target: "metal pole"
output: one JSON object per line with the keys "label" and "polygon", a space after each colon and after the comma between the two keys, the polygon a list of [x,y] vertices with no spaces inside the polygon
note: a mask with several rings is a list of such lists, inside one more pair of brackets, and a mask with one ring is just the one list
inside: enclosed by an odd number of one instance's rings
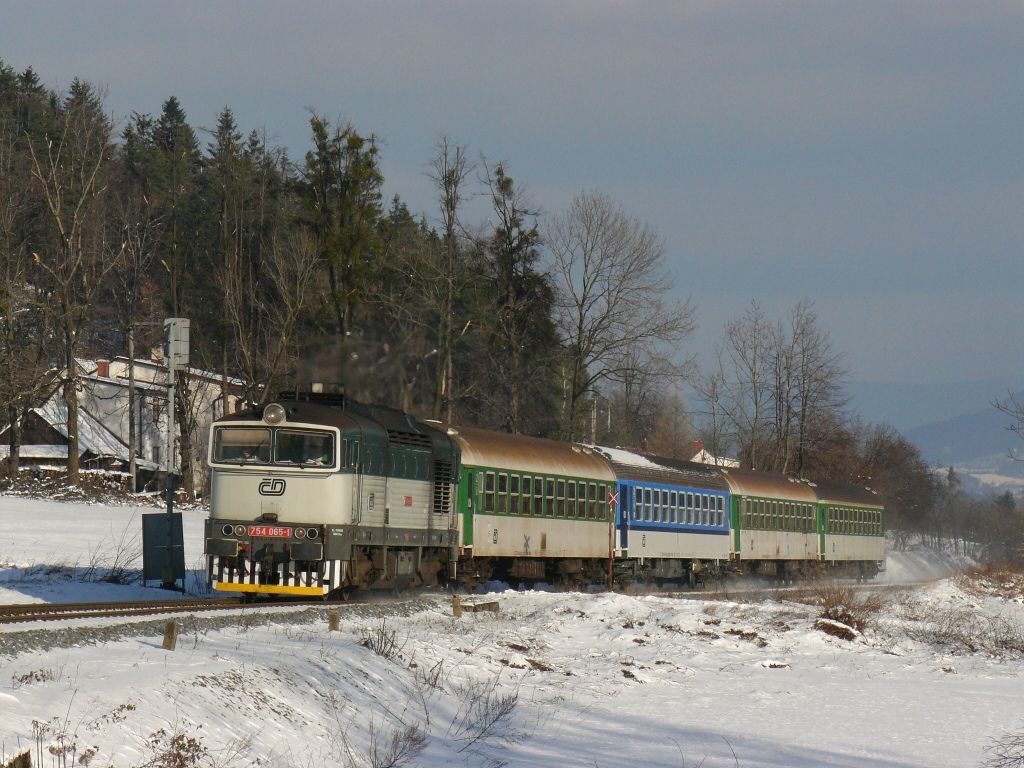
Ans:
{"label": "metal pole", "polygon": [[138,444],[136,434],[138,430],[136,411],[134,357],[134,324],[129,322],[128,331],[128,337],[129,409],[129,470],[131,486],[131,493],[136,493],[138,489],[137,478],[137,463],[136,456],[138,449]]}
{"label": "metal pole", "polygon": [[168,369],[169,381],[168,390],[169,394],[168,401],[168,421],[166,461],[167,465],[166,481],[167,503],[167,514],[171,515],[173,511],[174,481],[173,477],[174,461],[174,442],[175,406],[175,384],[174,367],[172,359],[168,356]]}

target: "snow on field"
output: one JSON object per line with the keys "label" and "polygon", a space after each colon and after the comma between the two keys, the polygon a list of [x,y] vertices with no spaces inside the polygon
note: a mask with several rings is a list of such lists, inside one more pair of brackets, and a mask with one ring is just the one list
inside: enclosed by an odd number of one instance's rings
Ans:
{"label": "snow on field", "polygon": [[[15,626],[0,630],[0,746],[8,757],[20,749],[41,749],[45,765],[72,765],[86,750],[95,750],[92,765],[138,766],[167,751],[175,734],[209,752],[194,764],[225,766],[382,765],[390,748],[406,749],[404,765],[615,766],[736,766],[896,768],[981,765],[989,739],[1024,727],[1023,654],[1008,647],[1024,628],[1024,605],[1019,601],[968,594],[953,580],[907,591],[885,586],[888,603],[853,640],[842,640],[818,629],[819,609],[780,598],[757,603],[691,601],[666,597],[507,591],[464,598],[464,602],[499,601],[499,613],[467,613],[455,619],[448,599],[439,595],[341,608],[341,632],[328,632],[327,610],[241,611],[230,621],[187,620],[176,652],[161,649],[160,621],[119,637],[91,638],[81,625],[58,627],[49,644],[31,645],[47,628]],[[12,565],[0,572],[8,603],[48,598],[42,564],[90,562],[106,541],[116,542],[143,510],[0,498],[0,523],[8,534],[0,560]],[[202,512],[185,517],[187,560],[196,559]],[[139,589],[103,585],[134,598]],[[63,764],[54,754],[67,747]]]}

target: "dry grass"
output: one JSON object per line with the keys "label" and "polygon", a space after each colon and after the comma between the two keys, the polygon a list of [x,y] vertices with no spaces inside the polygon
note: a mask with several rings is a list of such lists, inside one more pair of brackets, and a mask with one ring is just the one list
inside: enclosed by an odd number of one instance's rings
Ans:
{"label": "dry grass", "polygon": [[838,624],[851,628],[857,633],[862,633],[875,624],[879,615],[888,608],[889,602],[888,598],[880,592],[858,589],[852,585],[828,582],[795,594],[789,599],[817,608],[820,621],[816,626],[823,631],[850,639],[849,633],[832,631]]}
{"label": "dry grass", "polygon": [[983,597],[1001,597],[1005,599],[1024,599],[1024,565],[1018,564],[989,564],[970,569],[957,577],[956,583],[959,588],[970,594]]}

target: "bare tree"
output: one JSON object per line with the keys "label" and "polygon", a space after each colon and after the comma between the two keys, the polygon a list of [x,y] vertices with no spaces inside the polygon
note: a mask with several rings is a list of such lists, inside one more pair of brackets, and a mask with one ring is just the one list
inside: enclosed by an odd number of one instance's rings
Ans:
{"label": "bare tree", "polygon": [[682,342],[694,329],[694,308],[690,302],[670,302],[665,298],[671,284],[664,271],[664,245],[653,228],[628,216],[618,205],[602,193],[582,192],[574,198],[568,210],[551,221],[546,236],[557,293],[556,318],[569,358],[566,405],[562,421],[563,438],[574,439],[586,397],[603,381],[622,381],[641,370],[672,369],[662,365],[667,359],[665,348]]}
{"label": "bare tree", "polygon": [[774,330],[757,301],[751,303],[742,318],[726,323],[724,349],[718,351],[719,380],[724,391],[718,402],[729,424],[740,453],[740,461],[751,469],[764,469],[770,458],[766,455],[770,441],[771,410],[772,396],[771,367]]}
{"label": "bare tree", "polygon": [[45,322],[44,303],[40,298],[32,277],[32,262],[25,219],[30,209],[26,169],[19,156],[17,130],[12,121],[4,121],[0,126],[0,406],[7,415],[9,448],[7,470],[11,482],[17,478],[21,437],[21,417],[45,386],[48,359],[46,353],[48,327]]}
{"label": "bare tree", "polygon": [[45,205],[52,246],[34,254],[35,261],[48,279],[52,299],[51,308],[61,335],[65,370],[63,388],[67,410],[68,452],[67,478],[70,483],[77,483],[79,474],[78,436],[77,357],[83,329],[95,297],[120,250],[104,239],[102,201],[106,191],[104,172],[111,150],[112,123],[102,112],[102,99],[90,85],[75,80],[61,106],[56,135],[46,136],[44,141],[28,139],[31,162],[31,173]]}
{"label": "bare tree", "polygon": [[319,257],[315,240],[307,231],[277,233],[263,254],[262,274],[257,274],[248,262],[238,259],[228,259],[217,276],[224,291],[228,316],[232,325],[237,331],[237,343],[240,372],[250,388],[245,396],[264,402],[274,394],[274,385],[287,378],[295,360],[295,334],[304,315],[317,301]]}
{"label": "bare tree", "polygon": [[[1009,417],[1011,420],[1006,429],[1024,440],[1024,401],[1022,401],[1020,395],[1010,392],[1005,398],[997,400],[993,402],[994,407]],[[1018,452],[1014,452],[1015,458],[1021,458]]]}
{"label": "bare tree", "polygon": [[693,385],[697,395],[704,408],[702,425],[700,431],[701,440],[710,453],[717,458],[726,456],[732,445],[729,436],[729,420],[724,404],[724,399],[727,391],[724,371],[719,363],[709,374],[695,377]]}
{"label": "bare tree", "polygon": [[114,213],[122,245],[122,256],[112,273],[111,287],[119,322],[127,340],[128,366],[128,436],[129,470],[132,491],[137,490],[137,469],[139,414],[135,367],[135,351],[136,329],[140,322],[157,325],[153,310],[154,303],[150,283],[151,271],[157,259],[162,227],[159,215],[139,188],[125,182]]}
{"label": "bare tree", "polygon": [[825,416],[836,413],[848,401],[842,394],[842,381],[846,373],[841,363],[841,356],[833,351],[827,334],[820,326],[811,301],[802,299],[790,311],[788,326],[778,323],[774,333],[771,370],[773,374],[771,395],[774,408],[773,440],[774,455],[771,469],[784,473],[801,473],[806,451],[813,444],[816,434],[813,426]]}
{"label": "bare tree", "polygon": [[437,332],[439,355],[434,392],[433,417],[451,423],[453,419],[454,391],[454,353],[456,326],[456,301],[460,286],[460,232],[459,213],[465,194],[465,181],[476,165],[468,159],[465,146],[452,146],[447,135],[439,139],[429,175],[437,191],[443,238],[443,259],[438,266],[436,279],[429,281],[436,288],[427,295],[435,294],[438,327]]}

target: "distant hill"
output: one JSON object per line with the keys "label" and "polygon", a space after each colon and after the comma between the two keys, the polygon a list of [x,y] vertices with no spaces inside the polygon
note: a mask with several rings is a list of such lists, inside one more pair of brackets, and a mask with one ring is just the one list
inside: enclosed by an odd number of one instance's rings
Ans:
{"label": "distant hill", "polygon": [[970,414],[962,415],[907,430],[904,435],[921,449],[925,457],[930,463],[942,465],[954,465],[972,462],[985,457],[1008,454],[1011,449],[1024,449],[1024,441],[1006,429],[1010,419],[1006,415],[991,406]]}
{"label": "distant hill", "polygon": [[948,383],[898,383],[871,381],[855,381],[849,383],[847,390],[851,398],[851,407],[868,422],[889,424],[905,433],[915,428],[935,425],[955,417],[974,415],[988,408],[992,401],[1006,396],[1007,391],[1021,389],[1021,379],[994,378],[985,380]]}
{"label": "distant hill", "polygon": [[948,419],[909,430],[905,433],[907,438],[920,448],[925,457],[933,466],[944,467],[953,466],[961,476],[964,489],[970,494],[982,497],[1009,491],[1024,499],[1024,462],[1010,455],[1024,457],[1024,441],[1006,429],[1010,417],[991,407],[976,412]]}

